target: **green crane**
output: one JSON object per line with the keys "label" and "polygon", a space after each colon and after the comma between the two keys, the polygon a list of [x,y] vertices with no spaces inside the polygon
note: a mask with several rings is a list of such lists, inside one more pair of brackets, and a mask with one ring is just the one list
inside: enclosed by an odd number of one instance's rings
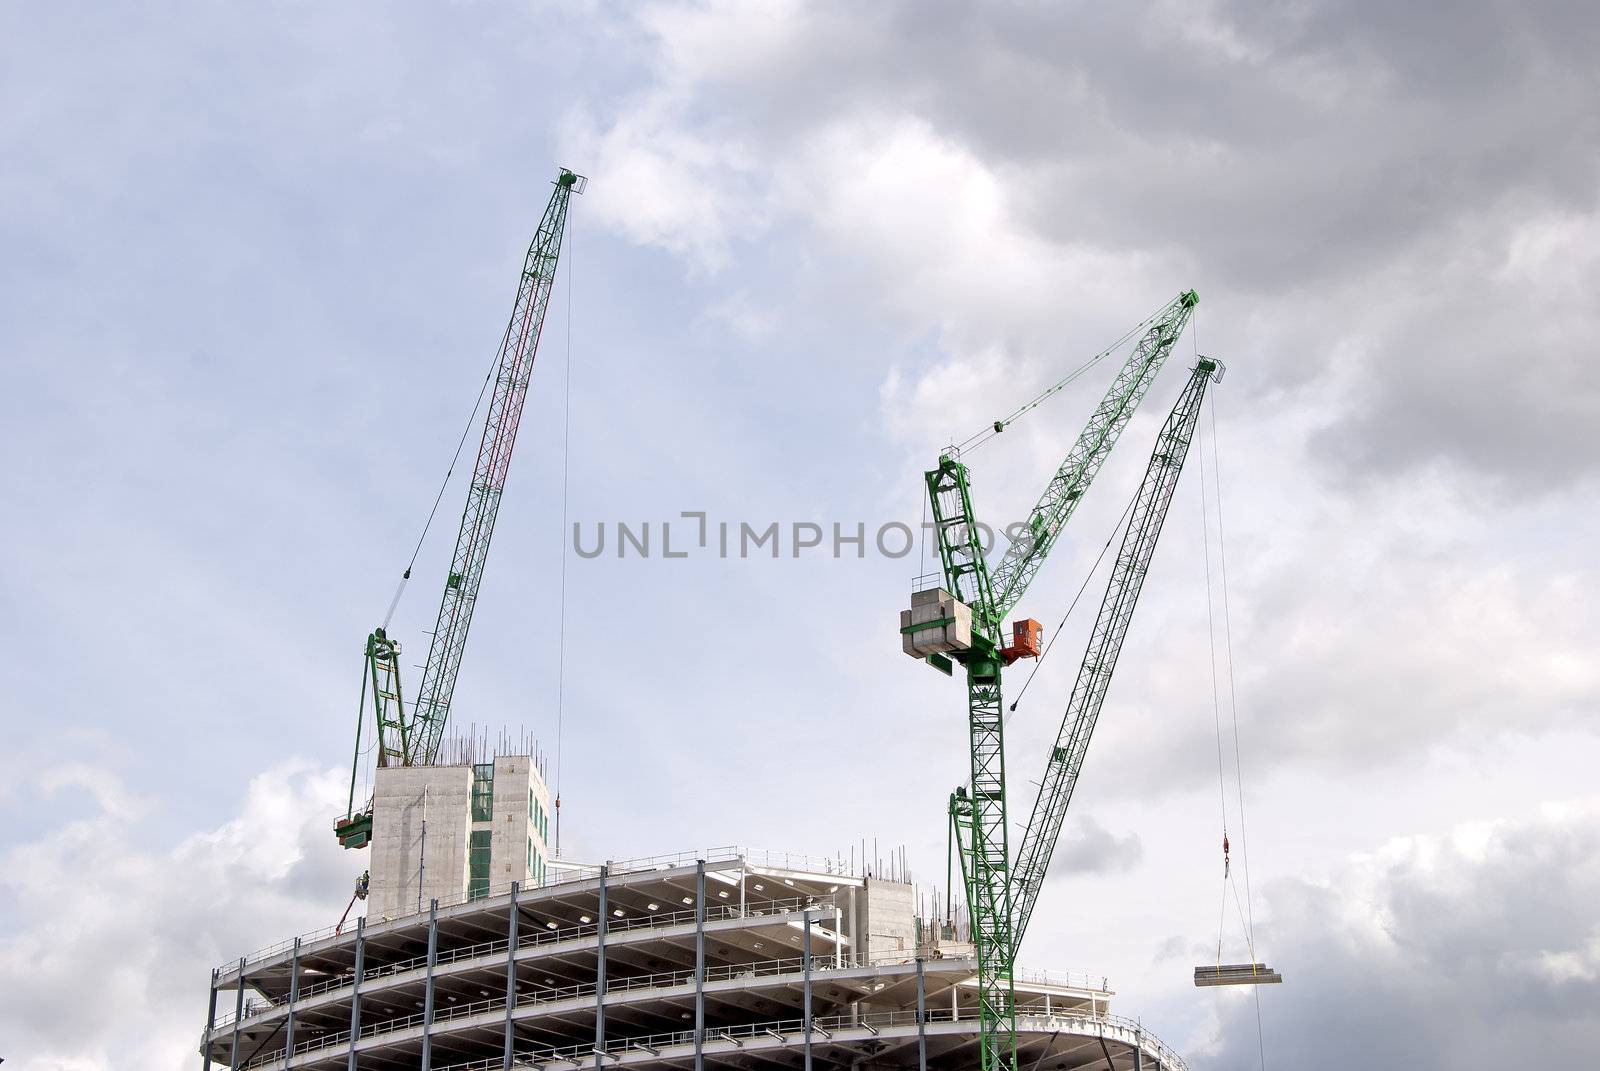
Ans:
{"label": "green crane", "polygon": [[[950,675],[958,661],[966,672],[971,780],[951,795],[949,811],[959,855],[978,965],[981,1071],[1015,1067],[1015,1027],[1012,970],[1017,942],[1016,911],[1009,852],[1002,708],[1002,671],[1011,661],[1038,655],[1038,622],[1015,621],[1010,646],[1003,641],[1003,621],[1026,591],[1188,323],[1199,298],[1193,290],[1183,292],[1129,334],[1138,337],[1105,394],[1020,530],[1007,530],[1013,540],[991,575],[985,559],[981,528],[972,507],[968,470],[953,450],[941,455],[937,467],[924,474],[945,588],[918,591],[901,617],[902,649]],[[1065,380],[1019,410],[1012,419],[1034,407],[1065,385]],[[998,421],[993,430],[1002,432],[1007,422]]]}
{"label": "green crane", "polygon": [[363,732],[370,702],[379,766],[428,764],[436,758],[446,724],[497,517],[561,249],[571,193],[583,191],[587,179],[562,168],[525,258],[510,318],[499,348],[483,429],[460,526],[415,704],[408,708],[403,697],[398,662],[400,646],[381,625],[368,636],[347,815],[334,823],[339,842],[346,848],[365,847],[373,830],[370,802],[358,808],[357,791]]}
{"label": "green crane", "polygon": [[1012,873],[1012,941],[1019,948],[1045,878],[1130,622],[1193,437],[1208,383],[1220,381],[1224,370],[1220,362],[1199,357],[1184,390],[1163,424],[1129,513],[1128,522],[1054,746],[1048,756],[1046,768]]}

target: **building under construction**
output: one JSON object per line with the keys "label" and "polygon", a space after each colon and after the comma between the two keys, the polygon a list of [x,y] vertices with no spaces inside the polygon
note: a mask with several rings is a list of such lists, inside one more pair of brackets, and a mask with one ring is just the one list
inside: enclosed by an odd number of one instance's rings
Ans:
{"label": "building under construction", "polygon": [[[917,915],[911,883],[899,877],[859,876],[837,861],[731,848],[595,866],[548,867],[542,880],[496,885],[388,918],[375,912],[344,931],[311,933],[219,967],[212,978],[211,1012],[202,1046],[207,1068],[361,1069],[656,1068],[969,1068],[977,1064],[981,1024],[973,949],[940,923]],[[1023,1068],[1184,1068],[1183,1061],[1135,1021],[1112,1013],[1112,992],[1104,979],[1019,970],[1015,979],[1018,1060]]]}
{"label": "building under construction", "polygon": [[[371,866],[364,917],[245,956],[213,971],[202,1051],[204,1068],[474,1071],[496,1068],[717,1067],[968,1068],[976,1064],[982,1028],[975,951],[966,919],[920,902],[906,867],[730,848],[589,866],[549,858],[551,803],[538,754],[487,756],[478,742],[446,741],[447,750],[477,761],[378,769],[371,803]],[[1113,1014],[1107,980],[1026,970],[1016,972],[1017,1054],[1030,1068],[1181,1069],[1184,1062],[1135,1021]]]}
{"label": "building under construction", "polygon": [[[961,445],[944,450],[924,480],[940,572],[918,579],[899,625],[901,651],[965,685],[969,779],[952,792],[946,813],[963,914],[924,910],[903,869],[727,849],[597,866],[559,859],[551,833],[558,810],[532,748],[450,749],[443,737],[555,273],[571,194],[583,192],[583,177],[562,169],[527,256],[493,375],[479,450],[419,687],[408,697],[389,623],[412,568],[408,565],[383,624],[369,635],[348,807],[333,826],[342,846],[371,851],[364,917],[229,963],[213,972],[202,1052],[206,1068],[400,1069],[705,1067],[977,1068],[983,1071],[1180,1068],[1183,1062],[1133,1021],[1113,1015],[1106,981],[1030,972],[1017,961],[1210,385],[1223,377],[1221,362],[1197,354],[1121,522],[1122,541],[1030,813],[1013,823],[1005,767],[1002,674],[1017,661],[1047,656],[1040,622],[1017,614],[1021,600],[1191,319],[1199,296],[1185,290],[1076,372]],[[978,448],[1126,344],[1117,374],[1017,535],[990,567],[963,454]],[[1262,963],[1197,968],[1196,985],[1252,985],[1282,980]]]}

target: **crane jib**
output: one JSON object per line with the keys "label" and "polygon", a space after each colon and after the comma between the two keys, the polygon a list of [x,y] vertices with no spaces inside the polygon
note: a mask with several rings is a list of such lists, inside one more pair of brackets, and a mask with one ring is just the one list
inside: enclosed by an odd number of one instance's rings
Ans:
{"label": "crane jib", "polygon": [[1221,378],[1221,363],[1201,357],[1159,434],[1135,499],[1124,536],[1047,766],[1013,871],[1012,922],[1013,957],[1023,938],[1044,881],[1128,628],[1192,440],[1208,383]]}
{"label": "crane jib", "polygon": [[[1128,335],[1139,338],[1029,516],[1029,539],[1013,540],[992,573],[987,564],[972,506],[968,471],[953,451],[940,457],[938,466],[924,474],[945,587],[919,590],[901,616],[902,651],[950,674],[959,662],[967,678],[970,779],[950,800],[949,817],[969,909],[978,968],[978,1001],[981,1020],[979,1062],[982,1071],[1015,1068],[1015,1016],[1011,972],[1016,948],[1029,913],[1028,884],[1016,882],[1009,849],[1001,686],[1003,667],[1016,657],[1037,656],[1037,622],[1013,621],[1014,644],[1002,648],[1003,621],[1023,595],[1144,397],[1191,317],[1199,298],[1187,290]],[[1024,413],[1061,388],[1059,384],[1017,412]],[[1038,849],[1025,843],[1024,862]]]}
{"label": "crane jib", "polygon": [[451,566],[454,581],[445,587],[414,711],[415,731],[407,764],[427,763],[434,758],[443,736],[517,434],[520,419],[555,276],[570,195],[578,178],[570,172],[562,171],[526,257],[510,321],[502,343],[500,360]]}
{"label": "crane jib", "polygon": [[420,765],[434,761],[443,737],[506,480],[562,246],[571,193],[584,191],[585,178],[562,168],[529,248],[519,278],[513,309],[500,343],[488,405],[465,504],[415,704],[408,709],[402,700],[396,656],[400,648],[379,629],[369,636],[361,715],[358,722],[349,811],[335,826],[345,847],[362,847],[370,839],[371,811],[357,811],[355,787],[362,748],[361,736],[369,690],[372,696],[380,765]]}

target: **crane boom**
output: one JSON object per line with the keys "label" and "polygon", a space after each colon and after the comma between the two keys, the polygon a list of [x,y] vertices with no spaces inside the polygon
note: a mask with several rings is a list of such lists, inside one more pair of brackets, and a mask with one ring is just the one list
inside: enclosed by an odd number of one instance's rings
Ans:
{"label": "crane boom", "polygon": [[1208,383],[1222,376],[1219,362],[1200,357],[1185,388],[1161,429],[1136,497],[1124,536],[1034,805],[1012,873],[1012,923],[1013,957],[1023,938],[1060,835],[1067,810],[1160,533],[1190,446]]}
{"label": "crane boom", "polygon": [[430,764],[436,758],[446,724],[512,454],[561,249],[571,193],[582,192],[587,179],[562,168],[525,258],[513,309],[498,352],[489,403],[464,510],[416,702],[408,707],[402,694],[398,662],[400,646],[381,626],[368,636],[347,815],[335,822],[335,833],[344,848],[360,848],[369,843],[372,829],[372,807],[357,808],[357,789],[369,690],[379,766]]}
{"label": "crane boom", "polygon": [[502,340],[491,397],[458,535],[412,717],[406,765],[429,763],[436,756],[448,717],[491,541],[562,244],[570,195],[580,178],[573,172],[562,170],[525,259],[510,320]]}
{"label": "crane boom", "polygon": [[1012,541],[992,575],[993,605],[984,609],[996,628],[1023,596],[1087,489],[1158,374],[1176,340],[1180,337],[1199,300],[1194,290],[1185,291],[1147,321],[1147,327],[1030,514],[1025,538]]}

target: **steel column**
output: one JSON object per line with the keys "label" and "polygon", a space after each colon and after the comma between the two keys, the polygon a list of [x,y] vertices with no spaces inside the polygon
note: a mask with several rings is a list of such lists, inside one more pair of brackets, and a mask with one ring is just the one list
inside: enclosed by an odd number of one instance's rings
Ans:
{"label": "steel column", "polygon": [[347,1067],[347,1071],[357,1071],[357,1059],[356,1046],[360,1033],[360,988],[364,975],[364,933],[366,917],[358,918],[355,947],[355,959],[351,998],[351,1023]]}
{"label": "steel column", "polygon": [[208,1005],[208,1012],[203,1050],[203,1071],[209,1071],[212,1065],[211,1054],[211,1035],[215,1027],[218,969],[212,969]]}
{"label": "steel column", "polygon": [[926,1035],[925,976],[923,959],[919,956],[916,961],[917,977],[917,1015],[918,1037],[918,1063],[919,1071],[927,1071],[926,1044]]}
{"label": "steel column", "polygon": [[425,974],[424,1006],[421,1045],[421,1071],[431,1071],[431,1061],[432,1057],[431,1036],[435,1010],[435,969],[437,961],[437,899],[432,899],[430,903],[428,929],[428,947]]}
{"label": "steel column", "polygon": [[606,1036],[605,1031],[604,1002],[606,994],[606,940],[608,929],[608,914],[609,910],[607,892],[608,866],[601,866],[599,878],[598,905],[597,959],[595,1050],[595,1067],[597,1071],[603,1068]]}
{"label": "steel column", "polygon": [[293,1056],[296,1005],[299,998],[301,938],[295,938],[291,967],[291,983],[286,1018],[285,1067]]}
{"label": "steel column", "polygon": [[810,911],[806,909],[803,913],[803,957],[804,979],[803,988],[804,1067],[805,1071],[812,1071],[812,1036],[813,1032],[812,1015],[812,959],[811,918]]}
{"label": "steel column", "polygon": [[694,1071],[703,1071],[703,1050],[705,1019],[704,992],[705,966],[705,943],[704,936],[705,914],[705,860],[697,860],[695,908],[696,935],[695,940],[695,986]]}
{"label": "steel column", "polygon": [[516,971],[515,956],[518,948],[519,904],[520,882],[512,882],[509,903],[506,991],[506,1017],[502,1061],[502,1071],[508,1071],[512,1067],[514,1040],[514,1030],[513,1015],[516,1008]]}
{"label": "steel column", "polygon": [[229,1066],[237,1069],[239,1061],[239,1038],[243,1009],[246,959],[241,958],[239,962],[237,987],[236,992],[236,1007],[232,1033],[230,1061]]}

